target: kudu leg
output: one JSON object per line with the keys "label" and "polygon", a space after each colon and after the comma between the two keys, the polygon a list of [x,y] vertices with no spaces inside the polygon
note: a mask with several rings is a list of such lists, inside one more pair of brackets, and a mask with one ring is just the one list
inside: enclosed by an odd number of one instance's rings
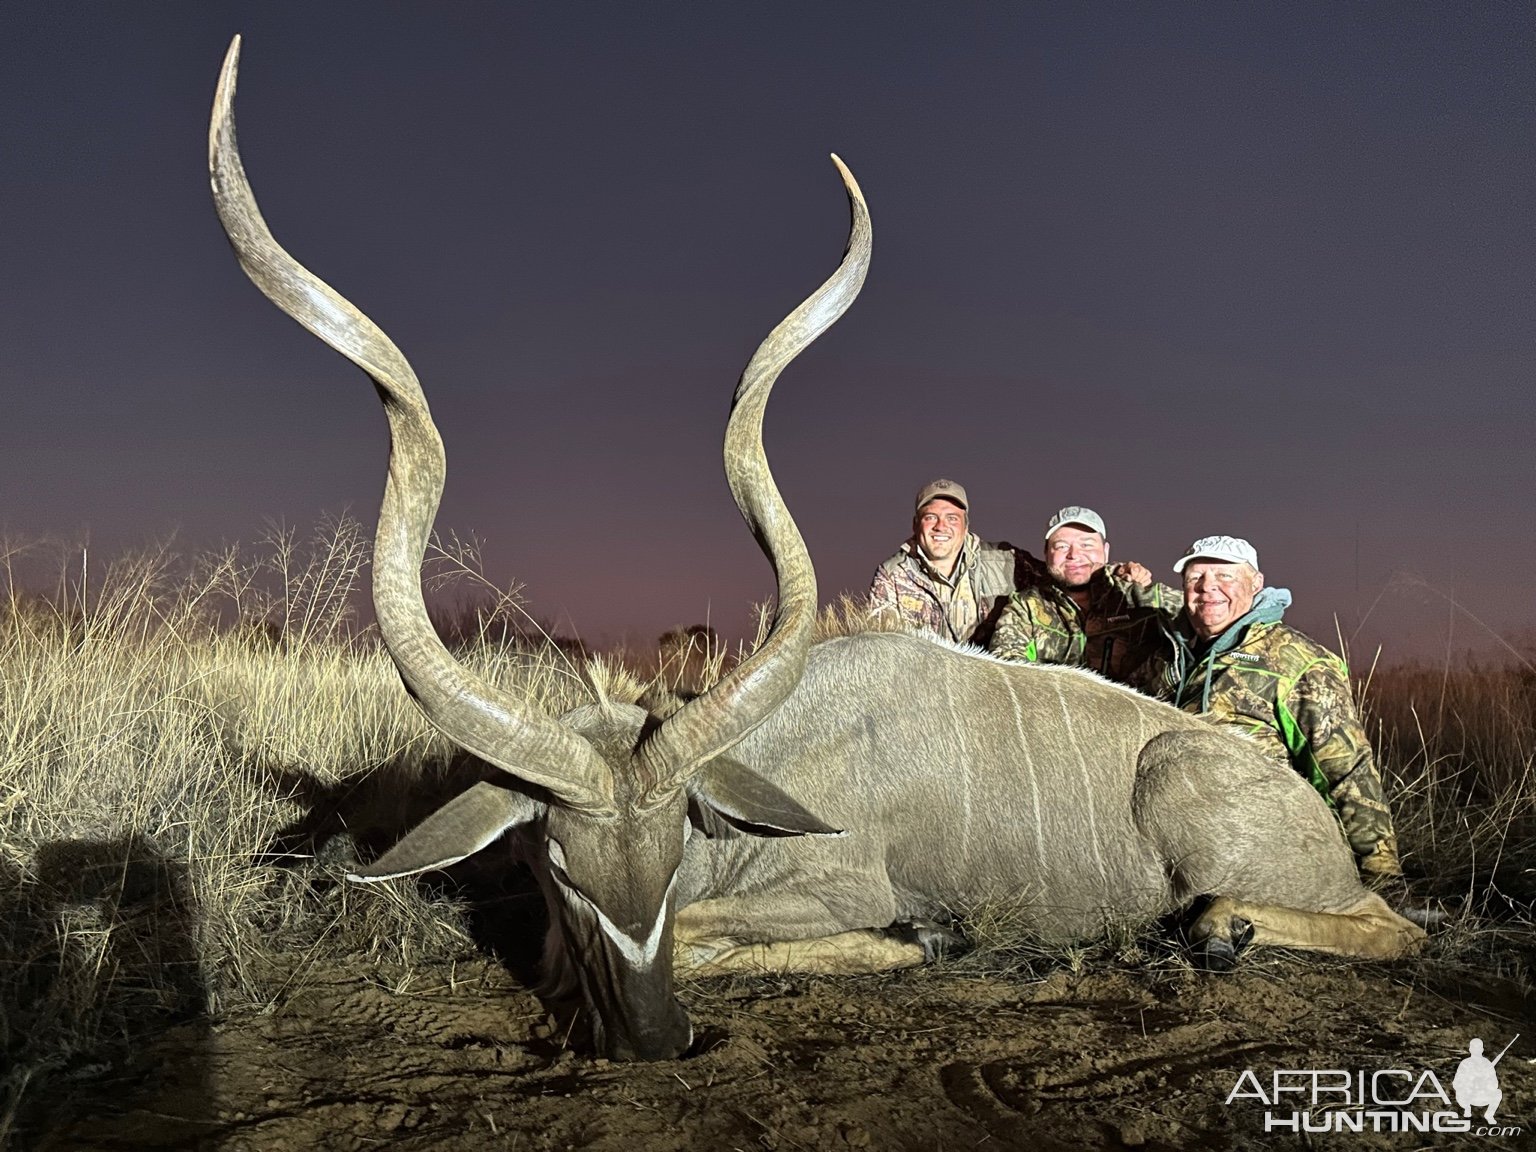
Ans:
{"label": "kudu leg", "polygon": [[1250,902],[1226,896],[1216,897],[1190,928],[1190,939],[1197,948],[1226,945],[1232,954],[1251,928],[1251,943],[1315,950],[1366,959],[1391,959],[1415,953],[1427,937],[1422,929],[1395,913],[1376,893],[1363,892],[1358,904],[1342,912],[1318,912]]}
{"label": "kudu leg", "polygon": [[1175,896],[1182,900],[1206,894],[1216,897],[1191,928],[1191,939],[1211,957],[1231,959],[1243,944],[1252,943],[1311,949],[1364,958],[1391,958],[1414,952],[1425,938],[1424,932],[1360,885],[1353,855],[1321,797],[1287,767],[1259,758],[1232,760],[1231,745],[1212,728],[1166,732],[1150,741],[1139,759],[1133,811],[1138,825],[1170,873]]}
{"label": "kudu leg", "polygon": [[858,974],[921,965],[931,956],[911,932],[895,936],[872,928],[848,929],[848,923],[887,923],[895,919],[894,901],[879,900],[861,916],[841,907],[834,913],[822,899],[790,892],[777,892],[702,900],[679,909],[674,926],[674,961],[678,969],[697,974],[795,972],[833,974]]}
{"label": "kudu leg", "polygon": [[803,973],[849,975],[920,966],[928,957],[922,945],[863,928],[818,938],[760,943],[743,943],[720,937],[676,941],[674,952],[677,969],[692,975]]}

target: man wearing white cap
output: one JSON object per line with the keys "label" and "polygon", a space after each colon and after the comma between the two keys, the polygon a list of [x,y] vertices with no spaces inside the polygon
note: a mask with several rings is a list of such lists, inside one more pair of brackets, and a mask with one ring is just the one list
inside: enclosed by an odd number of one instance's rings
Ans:
{"label": "man wearing white cap", "polygon": [[1247,540],[1229,536],[1212,536],[1197,540],[1173,568],[1182,575],[1185,608],[1175,624],[1172,663],[1164,675],[1165,694],[1176,706],[1240,728],[1260,738],[1314,785],[1335,813],[1367,879],[1401,876],[1392,820],[1374,758],[1354,703],[1347,668],[1342,659],[1280,620],[1292,600],[1288,590],[1266,587],[1255,549]]}
{"label": "man wearing white cap", "polygon": [[1161,670],[1167,649],[1166,624],[1179,610],[1183,598],[1177,590],[1152,583],[1150,574],[1141,564],[1121,564],[1112,572],[1107,566],[1110,549],[1103,520],[1094,510],[1079,505],[1061,508],[1047,524],[1045,543],[1047,578],[1014,593],[1000,615],[989,650],[1004,659],[1088,667],[1111,679],[1151,692],[1156,687],[1151,677]]}
{"label": "man wearing white cap", "polygon": [[917,494],[911,538],[876,570],[869,594],[870,615],[895,617],[913,629],[930,631],[954,641],[986,645],[1004,601],[1016,586],[1016,566],[1038,563],[1005,543],[987,544],[969,531],[969,499],[962,485],[941,478],[924,486]]}

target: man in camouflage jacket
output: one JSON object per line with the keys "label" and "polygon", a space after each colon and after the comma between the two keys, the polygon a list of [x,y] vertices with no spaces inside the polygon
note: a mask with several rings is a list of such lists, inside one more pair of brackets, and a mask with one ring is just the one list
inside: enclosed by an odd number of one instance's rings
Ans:
{"label": "man in camouflage jacket", "polygon": [[1281,620],[1291,600],[1289,591],[1264,587],[1255,549],[1246,541],[1232,537],[1209,537],[1198,540],[1174,568],[1182,574],[1186,607],[1174,622],[1172,654],[1161,677],[1163,696],[1178,707],[1253,734],[1311,782],[1333,810],[1367,880],[1401,876],[1393,824],[1374,757],[1353,700],[1348,670],[1342,659]]}
{"label": "man in camouflage jacket", "polygon": [[1059,510],[1046,527],[1046,577],[1016,591],[1001,612],[989,650],[1008,660],[1086,666],[1110,679],[1156,694],[1156,676],[1166,663],[1167,624],[1182,606],[1182,592],[1164,585],[1153,584],[1149,572],[1139,564],[1120,565],[1114,573],[1107,567],[1109,547],[1102,518],[1091,509],[1073,505]]}
{"label": "man in camouflage jacket", "polygon": [[989,544],[968,531],[968,496],[958,483],[941,479],[924,486],[917,495],[912,537],[876,570],[869,593],[871,616],[894,616],[913,629],[930,631],[957,642],[987,643],[1006,598],[1017,585],[1019,572],[1038,565],[1038,561],[1007,544]]}

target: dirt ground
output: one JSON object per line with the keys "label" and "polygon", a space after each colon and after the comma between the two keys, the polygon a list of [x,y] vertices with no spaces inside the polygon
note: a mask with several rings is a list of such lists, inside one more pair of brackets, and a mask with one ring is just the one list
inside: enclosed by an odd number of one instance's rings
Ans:
{"label": "dirt ground", "polygon": [[[235,1012],[215,1026],[192,1022],[173,1029],[117,1067],[84,1070],[71,1082],[54,1085],[21,1145],[41,1149],[226,1149],[232,1152],[298,1152],[311,1149],[582,1149],[639,1152],[692,1149],[1120,1149],[1535,1147],[1536,1005],[1528,990],[1430,961],[1388,966],[1352,966],[1303,958],[1266,959],[1222,975],[1200,974],[1166,958],[1140,965],[1059,965],[1044,977],[966,971],[963,962],[887,976],[697,981],[681,988],[703,1050],[683,1060],[636,1066],[590,1060],[566,1048],[540,1004],[503,965],[476,956],[426,977],[393,978],[362,958],[317,963],[310,957],[274,1005]],[[1243,1069],[1253,1069],[1267,1088],[1273,1069],[1430,1069],[1448,1092],[1470,1037],[1483,1037],[1491,1054],[1522,1032],[1500,1067],[1503,1124],[1524,1124],[1521,1136],[1263,1134],[1264,1104],[1248,1098],[1225,1104]]]}

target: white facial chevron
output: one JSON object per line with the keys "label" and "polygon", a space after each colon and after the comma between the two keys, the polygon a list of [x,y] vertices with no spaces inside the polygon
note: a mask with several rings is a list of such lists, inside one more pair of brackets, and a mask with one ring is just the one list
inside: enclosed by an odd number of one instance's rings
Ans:
{"label": "white facial chevron", "polygon": [[593,912],[603,933],[617,946],[622,956],[635,968],[647,968],[655,961],[660,945],[670,900],[678,875],[674,872],[657,914],[656,920],[643,940],[622,930],[592,901],[568,882],[565,854],[557,841],[550,839],[547,843],[549,858],[552,865],[551,874],[564,892],[579,900]]}
{"label": "white facial chevron", "polygon": [[672,891],[676,883],[675,873],[663,900],[654,923],[645,939],[640,941],[617,927],[595,904],[591,906],[603,931],[618,948],[623,956],[636,968],[647,968],[655,960],[660,944]]}

